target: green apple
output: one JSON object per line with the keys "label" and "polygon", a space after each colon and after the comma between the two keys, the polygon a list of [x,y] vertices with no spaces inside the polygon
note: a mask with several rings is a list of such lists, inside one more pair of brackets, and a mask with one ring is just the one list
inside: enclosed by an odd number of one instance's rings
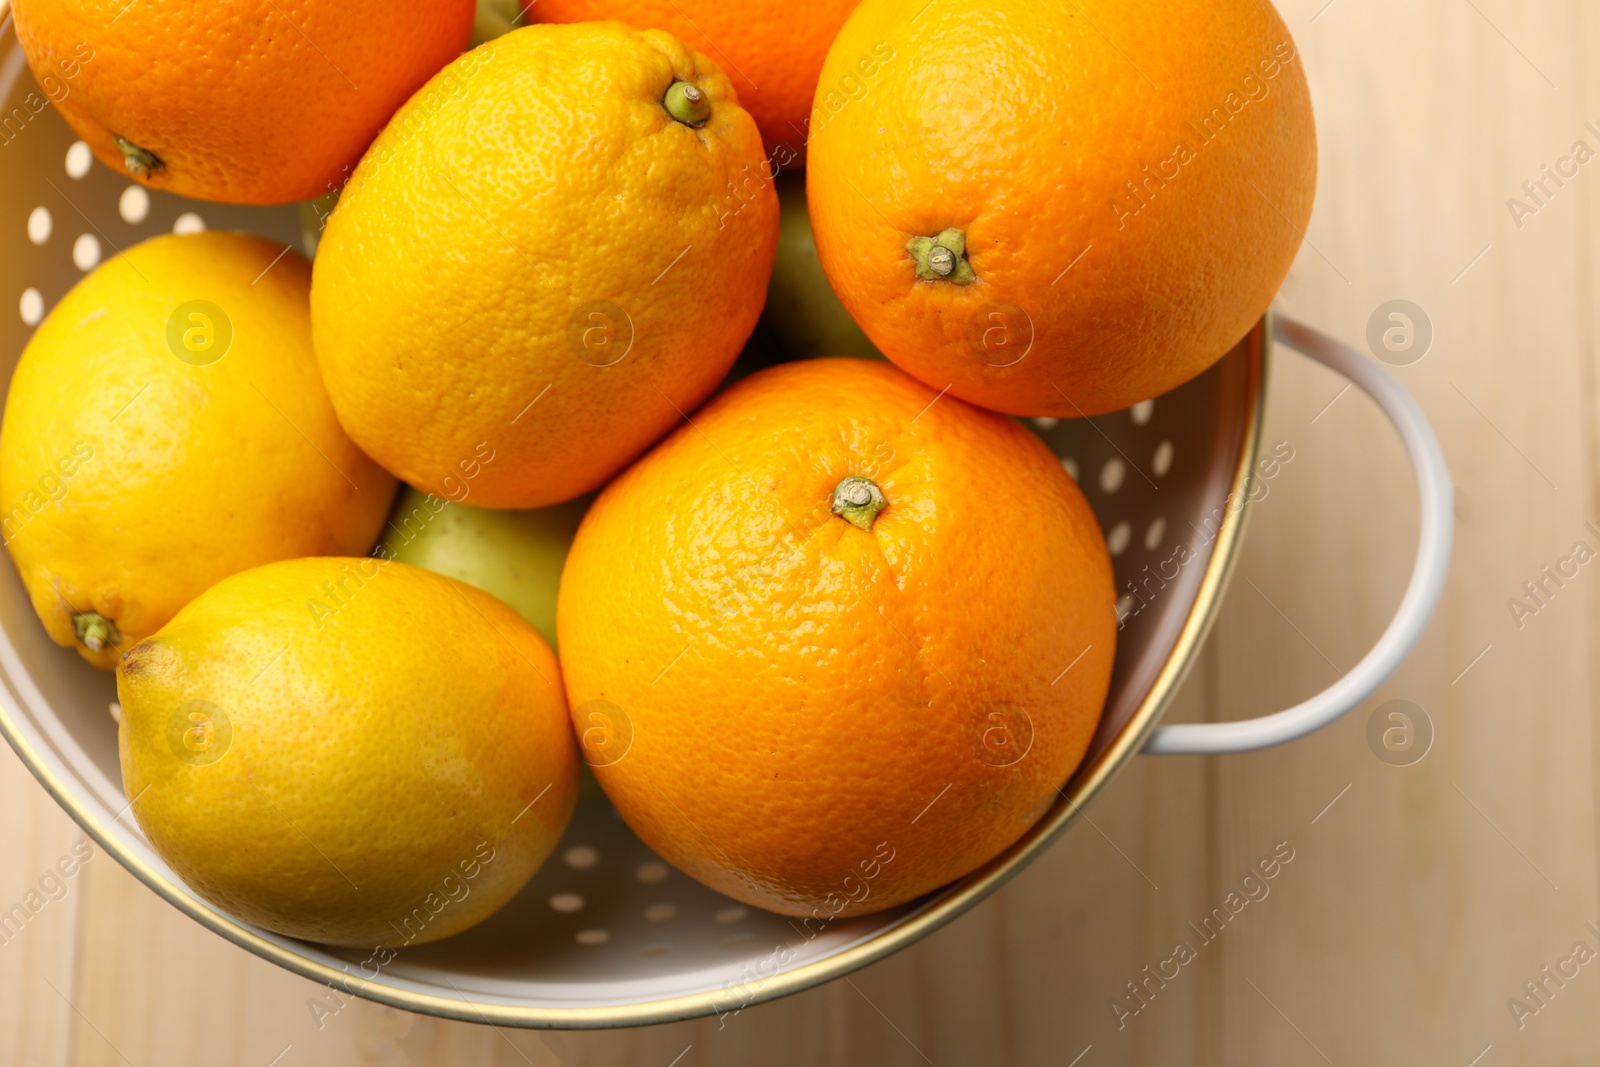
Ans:
{"label": "green apple", "polygon": [[771,365],[794,360],[833,356],[883,358],[839,301],[821,268],[809,219],[803,173],[783,172],[774,179],[780,202],[780,232],[765,305],[757,325],[730,376],[730,382]]}
{"label": "green apple", "polygon": [[473,47],[508,33],[522,21],[523,14],[519,0],[478,0],[469,45]]}
{"label": "green apple", "polygon": [[554,649],[557,595],[563,565],[577,527],[593,497],[589,495],[549,507],[532,510],[491,510],[449,501],[406,487],[399,497],[384,538],[388,556],[469,583],[503,600],[539,631]]}

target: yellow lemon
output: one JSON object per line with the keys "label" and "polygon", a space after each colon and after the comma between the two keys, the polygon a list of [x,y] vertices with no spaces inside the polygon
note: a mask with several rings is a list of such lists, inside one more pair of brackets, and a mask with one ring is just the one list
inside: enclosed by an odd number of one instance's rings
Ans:
{"label": "yellow lemon", "polygon": [[454,499],[450,484],[470,477],[471,505],[499,508],[536,508],[593,490],[696,407],[720,383],[758,319],[777,241],[778,209],[758,130],[718,67],[666,34],[601,23],[525,27],[479,47],[444,69],[396,114],[354,172],[320,241],[311,298],[317,354],[341,422],[356,442],[386,468],[425,492]]}
{"label": "yellow lemon", "polygon": [[156,634],[133,647],[117,667],[123,783],[136,819],[158,853],[198,894],[236,917],[280,933],[329,943],[398,949],[444,937],[476,924],[514,896],[553,849],[576,805],[577,763],[556,658],[536,632],[505,604],[470,586],[405,564],[371,558],[299,558],[233,575],[198,597]]}
{"label": "yellow lemon", "polygon": [[151,239],[105,262],[67,294],[36,331],[16,366],[0,427],[0,529],[36,610],[53,638],[107,669],[125,649],[166,623],[185,603],[223,577],[266,562],[303,555],[365,553],[374,541],[394,493],[395,481],[362,454],[341,430],[321,382],[311,346],[308,263],[298,254],[261,238],[221,232]]}

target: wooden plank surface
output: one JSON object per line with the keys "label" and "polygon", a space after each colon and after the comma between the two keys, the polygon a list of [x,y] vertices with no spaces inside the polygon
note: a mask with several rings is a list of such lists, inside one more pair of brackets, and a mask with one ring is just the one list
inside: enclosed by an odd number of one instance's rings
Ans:
{"label": "wooden plank surface", "polygon": [[[974,913],[897,957],[820,990],[716,1020],[610,1033],[526,1033],[418,1017],[354,1000],[321,1022],[307,1004],[320,990],[202,931],[100,855],[83,864],[54,901],[0,948],[0,1062],[24,1065],[449,1065],[974,1064],[1512,1064],[1600,1062],[1600,966],[1587,966],[1539,1003],[1522,990],[1600,925],[1594,701],[1600,609],[1589,567],[1518,624],[1506,602],[1581,539],[1596,547],[1597,350],[1597,162],[1517,220],[1506,202],[1581,139],[1600,149],[1600,14],[1584,4],[1504,0],[1284,0],[1311,81],[1321,140],[1321,184],[1307,243],[1280,298],[1283,310],[1358,345],[1376,306],[1400,297],[1424,308],[1436,335],[1427,357],[1398,371],[1438,430],[1459,488],[1457,549],[1444,604],[1417,653],[1374,699],[1315,739],[1251,756],[1137,760],[1050,853]],[[1222,618],[1173,718],[1222,719],[1276,710],[1329,683],[1358,660],[1397,603],[1416,534],[1414,494],[1401,451],[1373,406],[1327,373],[1285,353],[1273,369],[1267,441],[1287,440],[1297,455],[1258,506]],[[82,836],[12,757],[0,759],[0,908],[33,891]],[[1273,850],[1293,852],[1268,889],[1131,1016],[1128,986],[1197,935],[1190,929]],[[1386,764],[1368,744],[1368,718],[1395,699],[1413,702],[1433,725],[1432,749],[1411,767]],[[1512,998],[1539,1009],[1514,1018]]]}

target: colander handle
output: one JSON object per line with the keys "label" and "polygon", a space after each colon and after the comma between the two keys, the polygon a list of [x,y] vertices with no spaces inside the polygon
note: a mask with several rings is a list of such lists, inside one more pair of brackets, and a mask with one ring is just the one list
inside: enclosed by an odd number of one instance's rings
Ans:
{"label": "colander handle", "polygon": [[1360,662],[1331,687],[1288,710],[1244,721],[1158,726],[1141,751],[1150,754],[1208,754],[1245,752],[1270,747],[1300,738],[1328,725],[1363,702],[1398,668],[1418,640],[1440,598],[1451,552],[1453,528],[1453,488],[1440,446],[1421,409],[1393,375],[1375,361],[1350,346],[1295,321],[1277,315],[1272,319],[1274,339],[1333,369],[1367,392],[1393,423],[1413,463],[1420,501],[1420,525],[1415,565],[1403,599],[1384,633]]}

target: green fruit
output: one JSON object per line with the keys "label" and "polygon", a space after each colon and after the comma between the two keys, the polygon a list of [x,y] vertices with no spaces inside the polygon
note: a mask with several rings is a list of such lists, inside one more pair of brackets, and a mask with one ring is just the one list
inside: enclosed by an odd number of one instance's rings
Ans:
{"label": "green fruit", "polygon": [[491,510],[448,501],[407,487],[399,498],[380,554],[466,582],[500,598],[532,625],[554,647],[556,643],[556,605],[561,573],[570,544],[592,497],[587,496],[538,510]]}
{"label": "green fruit", "polygon": [[470,43],[473,47],[508,33],[522,21],[523,14],[519,0],[478,0],[476,8]]}
{"label": "green fruit", "polygon": [[775,261],[769,284],[767,300],[753,341],[766,335],[775,340],[787,359],[805,359],[829,356],[850,356],[864,358],[883,358],[836,297],[820,266],[808,213],[803,174],[784,173],[775,179],[780,205],[780,230]]}

